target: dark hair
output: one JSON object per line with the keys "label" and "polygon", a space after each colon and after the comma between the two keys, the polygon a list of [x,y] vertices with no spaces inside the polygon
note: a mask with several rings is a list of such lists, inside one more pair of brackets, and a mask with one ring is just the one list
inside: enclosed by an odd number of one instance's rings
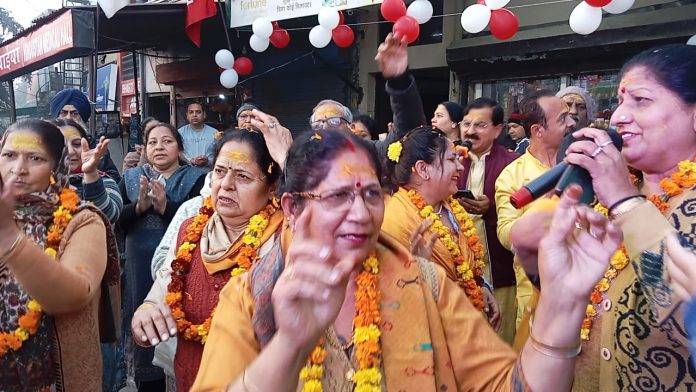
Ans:
{"label": "dark hair", "polygon": [[162,127],[167,128],[170,132],[174,138],[177,144],[179,152],[183,151],[183,140],[177,129],[172,125],[168,123],[159,122],[155,124],[152,128],[146,131],[143,135],[143,143],[147,148],[147,142],[150,134],[155,128]]}
{"label": "dark hair", "polygon": [[[62,157],[65,146],[65,137],[56,125],[47,121],[36,119],[22,119],[13,124],[6,130],[5,135],[15,131],[26,130],[33,132],[41,139],[42,143],[46,148],[53,161],[53,166],[54,170],[58,167],[59,161]],[[3,137],[3,147],[6,139]]]}
{"label": "dark hair", "polygon": [[[349,132],[331,129],[302,133],[294,140],[288,152],[285,168],[284,175],[281,179],[281,184],[279,188],[279,195],[286,193],[304,192],[315,188],[327,175],[330,170],[330,165],[341,152],[359,150],[364,152],[368,157],[368,161],[375,171],[377,177],[381,182],[382,176],[382,170],[377,153],[373,145]],[[303,198],[295,198],[295,203],[302,203]]]}
{"label": "dark hair", "polygon": [[683,101],[690,105],[696,104],[696,46],[683,44],[669,44],[652,48],[644,51],[634,56],[625,63],[620,74],[622,79],[627,72],[636,67],[642,66],[648,69],[656,79],[659,84],[676,94]]}
{"label": "dark hair", "polygon": [[80,133],[81,137],[86,139],[89,141],[90,139],[85,129],[78,123],[71,119],[61,118],[57,118],[50,121],[50,122],[59,127],[72,127],[76,129]]}
{"label": "dark hair", "polygon": [[465,116],[473,109],[478,109],[491,108],[492,110],[491,119],[494,126],[502,124],[504,120],[504,109],[499,105],[497,101],[490,98],[485,97],[481,97],[474,100],[465,107],[463,111],[463,116]]}
{"label": "dark hair", "polygon": [[552,91],[545,89],[537,90],[528,95],[520,102],[519,107],[522,123],[526,133],[531,136],[532,125],[538,124],[547,127],[548,125],[544,110],[538,102],[542,97],[555,97],[555,95]]}
{"label": "dark hair", "polygon": [[423,126],[410,131],[401,139],[402,149],[398,162],[395,162],[388,158],[385,162],[392,190],[396,190],[399,186],[404,185],[409,183],[413,174],[413,168],[417,161],[421,160],[429,164],[435,163],[437,156],[442,162],[446,151],[448,139],[444,133],[438,129],[427,126]]}
{"label": "dark hair", "polygon": [[376,121],[370,116],[365,114],[361,114],[353,117],[353,122],[360,122],[364,124],[368,130],[370,134],[372,140],[377,140],[379,132],[376,128]]}
{"label": "dark hair", "polygon": [[440,103],[440,105],[444,106],[447,111],[452,122],[457,123],[461,122],[463,118],[464,114],[463,108],[459,103],[449,101],[445,101]]}
{"label": "dark hair", "polygon": [[147,117],[145,117],[141,122],[141,129],[143,129],[144,130],[149,123],[154,121],[157,122],[159,121],[154,117],[150,116]]}
{"label": "dark hair", "polygon": [[223,147],[228,142],[234,141],[248,144],[254,152],[254,159],[261,172],[266,176],[266,183],[270,185],[276,182],[280,176],[281,172],[279,164],[273,160],[267,147],[263,134],[257,129],[252,130],[236,128],[232,128],[225,131],[221,138],[215,143],[214,150],[213,167]]}

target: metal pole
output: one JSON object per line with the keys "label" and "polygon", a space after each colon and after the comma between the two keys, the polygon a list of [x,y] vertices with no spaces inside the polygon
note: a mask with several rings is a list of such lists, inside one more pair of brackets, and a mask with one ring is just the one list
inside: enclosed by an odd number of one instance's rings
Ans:
{"label": "metal pole", "polygon": [[134,85],[135,87],[134,93],[135,91],[136,110],[136,114],[140,114],[140,101],[138,83],[139,76],[137,63],[138,57],[135,51],[132,51],[133,65],[134,71],[135,81]]}
{"label": "metal pole", "polygon": [[11,108],[10,113],[10,117],[11,123],[17,122],[16,121],[16,115],[15,98],[14,89],[13,78],[8,81],[9,92],[10,104]]}
{"label": "metal pole", "polygon": [[94,22],[94,50],[89,62],[89,73],[90,77],[89,84],[89,93],[90,105],[95,115],[90,116],[89,124],[90,132],[93,137],[96,136],[96,111],[94,106],[96,102],[96,94],[97,72],[98,52],[99,30],[99,6],[95,5]]}
{"label": "metal pole", "polygon": [[218,12],[221,18],[223,26],[224,32],[228,47],[229,50],[232,51],[231,41],[229,36],[223,4],[222,2],[217,2],[218,8],[219,8],[219,12]]}
{"label": "metal pole", "polygon": [[149,62],[149,59],[141,52],[138,56],[140,63],[140,78],[142,85],[140,91],[140,99],[142,110],[142,117],[140,118],[145,118],[149,113],[149,107],[147,93],[147,69],[145,65],[146,61]]}

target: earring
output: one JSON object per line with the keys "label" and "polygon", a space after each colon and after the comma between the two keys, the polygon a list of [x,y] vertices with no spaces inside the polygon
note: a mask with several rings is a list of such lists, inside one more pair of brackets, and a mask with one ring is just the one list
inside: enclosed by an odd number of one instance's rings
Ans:
{"label": "earring", "polygon": [[295,233],[296,229],[296,224],[294,221],[291,226],[291,232],[294,233]]}
{"label": "earring", "polygon": [[56,180],[53,174],[51,174],[50,179],[50,184],[52,185],[56,184]]}

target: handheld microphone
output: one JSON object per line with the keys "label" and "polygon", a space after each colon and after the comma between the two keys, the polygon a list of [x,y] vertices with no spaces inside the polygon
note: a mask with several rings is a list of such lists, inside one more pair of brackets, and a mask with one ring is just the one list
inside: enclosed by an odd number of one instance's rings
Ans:
{"label": "handheld microphone", "polygon": [[464,158],[468,158],[468,154],[472,147],[472,142],[468,140],[464,140],[466,141],[457,141],[453,144],[455,144],[455,151],[459,152]]}
{"label": "handheld microphone", "polygon": [[[592,188],[592,179],[588,172],[584,169],[575,165],[570,165],[562,161],[545,173],[525,185],[510,196],[510,202],[515,208],[520,209],[538,198],[555,189],[556,194],[561,194],[566,187],[574,183],[580,185],[583,189],[583,194],[581,198],[581,202],[588,204],[594,199],[594,192]],[[606,131],[615,147],[620,151],[624,141],[612,126]],[[570,136],[561,144],[561,151],[565,152],[569,145],[578,140],[593,140],[588,138],[577,139]]]}

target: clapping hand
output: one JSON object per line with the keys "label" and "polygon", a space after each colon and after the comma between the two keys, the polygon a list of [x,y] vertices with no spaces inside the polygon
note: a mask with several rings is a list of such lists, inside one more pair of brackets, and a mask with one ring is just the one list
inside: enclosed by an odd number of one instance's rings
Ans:
{"label": "clapping hand", "polygon": [[411,246],[410,250],[412,255],[420,257],[429,260],[431,259],[433,248],[438,236],[432,233],[431,232],[426,240],[426,234],[433,223],[430,219],[423,219],[414,230],[411,236],[410,241]]}
{"label": "clapping hand", "polygon": [[138,199],[136,203],[136,214],[140,215],[149,209],[152,205],[152,199],[148,194],[150,191],[150,183],[145,176],[141,175],[139,182],[139,192]]}
{"label": "clapping hand", "polygon": [[680,243],[676,235],[669,235],[665,241],[669,257],[664,258],[672,290],[684,301],[690,301],[696,294],[696,256],[692,250],[683,247]]}
{"label": "clapping hand", "polygon": [[135,312],[131,321],[132,335],[137,343],[142,346],[157,345],[160,341],[166,341],[171,337],[176,336],[177,330],[176,323],[168,305],[164,303],[146,303]]}
{"label": "clapping hand", "polygon": [[165,211],[167,204],[167,200],[165,187],[161,182],[156,179],[152,179],[149,183],[151,192],[152,205],[157,212],[161,215],[163,215]]}
{"label": "clapping hand", "polygon": [[555,210],[549,230],[541,240],[539,248],[539,270],[542,286],[542,292],[552,293],[552,296],[562,292],[563,300],[585,302],[592,288],[603,276],[609,264],[610,259],[621,243],[623,238],[621,230],[603,215],[578,202],[583,190],[574,184],[564,192]]}
{"label": "clapping hand", "polygon": [[88,141],[84,138],[81,139],[82,155],[81,153],[82,166],[82,170],[85,176],[85,183],[94,183],[98,178],[97,168],[102,158],[106,154],[109,144],[109,140],[102,136],[94,149],[90,149]]}

